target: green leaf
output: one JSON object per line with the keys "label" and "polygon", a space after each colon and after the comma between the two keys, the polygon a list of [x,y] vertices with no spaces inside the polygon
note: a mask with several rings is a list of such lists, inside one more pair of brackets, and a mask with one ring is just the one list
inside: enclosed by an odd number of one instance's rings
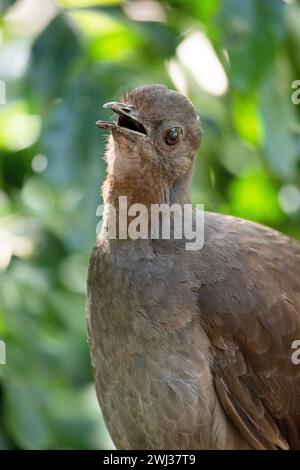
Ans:
{"label": "green leaf", "polygon": [[99,9],[95,10],[81,10],[71,11],[68,15],[80,30],[87,47],[86,48],[90,56],[95,59],[108,60],[119,60],[127,56],[143,41],[142,35],[136,33],[120,10],[115,14],[104,9]]}
{"label": "green leaf", "polygon": [[35,42],[32,49],[31,60],[28,76],[28,87],[38,96],[44,101],[59,97],[73,67],[80,52],[79,40],[69,21],[62,15],[58,15],[40,35]]}
{"label": "green leaf", "polygon": [[277,48],[282,41],[285,35],[284,22],[284,4],[282,0],[224,0],[221,4],[221,10],[219,16],[219,27],[223,30],[224,40],[224,46],[228,50],[231,68],[231,74],[230,78],[233,86],[240,90],[249,91],[254,89],[260,82],[273,64]]}
{"label": "green leaf", "polygon": [[42,449],[47,447],[49,437],[45,423],[35,395],[34,389],[30,389],[28,382],[26,384],[19,380],[9,375],[9,380],[5,383],[4,392],[4,418],[11,435],[18,447],[25,449]]}
{"label": "green leaf", "polygon": [[267,177],[267,176],[263,174],[253,174],[243,178],[233,180],[229,188],[229,199],[233,214],[239,217],[255,221],[272,225],[276,225],[285,217],[279,207],[277,196],[277,189]]}
{"label": "green leaf", "polygon": [[263,127],[256,96],[252,94],[245,93],[241,94],[236,92],[233,97],[233,121],[236,129],[240,137],[247,142],[256,146],[261,146],[263,139]]}
{"label": "green leaf", "polygon": [[294,179],[297,174],[297,167],[299,159],[299,136],[293,134],[294,128],[293,123],[297,123],[297,107],[292,104],[290,95],[291,93],[292,74],[289,68],[288,64],[285,60],[278,63],[278,65],[266,79],[260,91],[260,108],[264,126],[264,147],[265,155],[268,165],[276,175],[285,180]]}

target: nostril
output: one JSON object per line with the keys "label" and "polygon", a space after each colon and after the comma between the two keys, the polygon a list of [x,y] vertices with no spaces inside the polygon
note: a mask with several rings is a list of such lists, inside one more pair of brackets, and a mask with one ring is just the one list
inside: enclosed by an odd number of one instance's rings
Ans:
{"label": "nostril", "polygon": [[132,111],[132,107],[130,106],[124,106],[123,105],[122,110],[127,113],[131,113]]}

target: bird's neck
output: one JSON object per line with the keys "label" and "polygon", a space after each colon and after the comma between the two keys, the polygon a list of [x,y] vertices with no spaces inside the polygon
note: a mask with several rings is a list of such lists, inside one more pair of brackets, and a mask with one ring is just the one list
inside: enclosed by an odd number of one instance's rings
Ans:
{"label": "bird's neck", "polygon": [[101,236],[107,236],[109,232],[116,239],[127,239],[128,232],[131,222],[139,216],[140,224],[143,224],[146,217],[149,230],[147,240],[151,240],[150,230],[153,216],[152,210],[154,206],[157,207],[180,205],[181,206],[190,203],[189,191],[192,173],[192,168],[189,173],[172,184],[168,184],[161,176],[149,170],[148,173],[145,168],[142,175],[136,172],[132,172],[121,178],[109,173],[103,186],[104,211]]}
{"label": "bird's neck", "polygon": [[142,172],[133,171],[127,172],[122,176],[116,176],[113,172],[108,174],[103,186],[102,194],[104,203],[118,208],[119,197],[127,197],[128,205],[141,204],[148,207],[154,204],[166,204],[171,205],[176,203],[181,205],[190,203],[190,190],[193,173],[193,166],[189,172],[172,182],[166,181],[159,173],[159,172],[149,168],[143,168]]}
{"label": "bird's neck", "polygon": [[182,205],[191,203],[191,198],[190,196],[192,179],[194,171],[194,164],[187,173],[181,177],[177,179],[171,187],[169,192],[170,196],[170,204],[178,204]]}

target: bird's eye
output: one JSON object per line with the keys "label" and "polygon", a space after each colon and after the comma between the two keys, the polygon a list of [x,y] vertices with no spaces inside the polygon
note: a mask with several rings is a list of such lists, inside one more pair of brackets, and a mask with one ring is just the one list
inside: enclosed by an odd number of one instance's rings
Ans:
{"label": "bird's eye", "polygon": [[169,146],[173,146],[175,145],[181,140],[183,132],[181,128],[179,127],[174,127],[170,129],[165,133],[164,138],[165,143]]}

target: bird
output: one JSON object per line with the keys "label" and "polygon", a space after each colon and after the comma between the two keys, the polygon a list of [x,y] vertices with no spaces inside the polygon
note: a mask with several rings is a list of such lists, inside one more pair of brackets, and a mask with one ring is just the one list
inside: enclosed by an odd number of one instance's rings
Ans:
{"label": "bird", "polygon": [[[300,365],[293,358],[295,345],[300,338],[300,246],[299,242],[275,230],[251,221],[205,211],[203,215],[204,243],[199,250],[186,250],[186,237],[176,238],[171,228],[171,238],[147,237],[110,236],[109,223],[113,213],[121,216],[120,197],[126,196],[128,205],[141,204],[148,208],[156,204],[185,206],[191,203],[190,190],[196,158],[203,134],[199,116],[190,100],[182,94],[158,83],[139,87],[124,94],[119,102],[109,102],[104,107],[115,114],[115,121],[97,121],[97,126],[109,132],[105,155],[107,174],[102,189],[104,207],[103,224],[90,257],[87,280],[87,331],[96,393],[107,428],[117,449],[133,450],[142,449],[196,450],[215,449],[283,450],[300,449]],[[200,214],[193,208],[193,218]]]}

